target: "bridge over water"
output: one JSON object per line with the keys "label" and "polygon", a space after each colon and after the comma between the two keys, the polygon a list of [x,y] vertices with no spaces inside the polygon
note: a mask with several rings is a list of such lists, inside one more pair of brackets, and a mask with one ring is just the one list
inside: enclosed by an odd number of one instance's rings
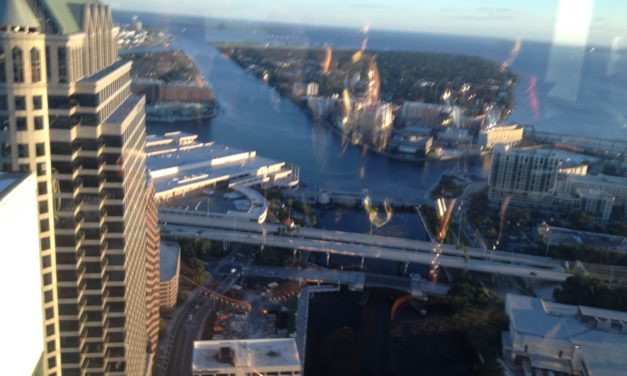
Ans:
{"label": "bridge over water", "polygon": [[459,249],[451,245],[416,240],[307,228],[299,228],[287,231],[286,226],[245,222],[234,219],[224,220],[169,210],[160,210],[159,217],[164,233],[180,237],[193,237],[198,236],[212,240],[245,244],[264,245],[281,248],[323,253],[329,255],[343,255],[364,258],[373,258],[408,263],[430,265],[436,262],[443,267],[535,279],[554,282],[562,282],[572,274],[563,271],[561,261],[548,258],[510,253],[501,251],[491,252],[475,248]]}

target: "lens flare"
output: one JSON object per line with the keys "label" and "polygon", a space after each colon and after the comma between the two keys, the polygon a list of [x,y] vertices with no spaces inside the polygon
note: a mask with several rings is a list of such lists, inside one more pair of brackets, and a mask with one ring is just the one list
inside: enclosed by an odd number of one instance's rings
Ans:
{"label": "lens flare", "polygon": [[393,210],[389,203],[387,199],[383,201],[383,208],[384,216],[380,216],[378,209],[372,206],[370,196],[366,195],[363,200],[363,206],[368,216],[370,222],[374,227],[379,228],[383,227],[391,221],[393,214]]}
{"label": "lens flare", "polygon": [[443,94],[441,98],[442,98],[442,101],[446,103],[448,105],[450,105],[450,101],[452,93],[447,89]]}
{"label": "lens flare", "polygon": [[507,211],[509,205],[511,200],[511,196],[507,196],[503,201],[501,209],[499,214],[500,218],[500,221],[498,237],[496,241],[495,246],[498,246],[502,238],[504,232],[504,228]]}
{"label": "lens flare", "polygon": [[540,107],[536,92],[537,81],[537,77],[535,75],[530,78],[528,87],[525,92],[528,97],[534,116],[535,121],[540,119]]}
{"label": "lens flare", "polygon": [[328,75],[330,71],[330,67],[332,59],[332,54],[333,56],[332,50],[330,46],[326,46],[325,51],[325,56],[321,64],[321,73],[324,75]]}
{"label": "lens flare", "polygon": [[367,49],[368,37],[369,29],[369,25],[366,25],[362,30],[363,34],[364,34],[361,45],[361,51],[365,51]]}
{"label": "lens flare", "polygon": [[439,221],[439,227],[436,236],[436,243],[433,249],[433,258],[430,265],[429,276],[433,282],[436,282],[438,277],[441,251],[441,245],[446,238],[449,223],[454,206],[455,208],[456,199],[452,199],[447,206],[444,198],[440,197],[436,201],[436,210]]}
{"label": "lens flare", "polygon": [[517,38],[512,49],[510,53],[510,55],[501,65],[501,70],[505,70],[512,66],[519,54],[522,47],[522,40],[521,38]]}

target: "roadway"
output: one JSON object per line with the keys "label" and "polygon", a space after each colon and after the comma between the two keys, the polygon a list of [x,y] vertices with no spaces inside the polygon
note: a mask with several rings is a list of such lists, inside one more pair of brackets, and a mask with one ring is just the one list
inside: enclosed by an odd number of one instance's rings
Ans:
{"label": "roadway", "polygon": [[[328,254],[351,256],[355,257],[381,259],[406,263],[429,265],[436,263],[440,266],[486,273],[498,274],[556,282],[561,282],[568,278],[571,274],[556,269],[554,265],[537,265],[537,261],[520,259],[510,256],[492,255],[482,252],[478,258],[466,257],[463,251],[447,246],[442,246],[442,254],[437,257],[433,254],[434,243],[424,242],[429,248],[403,248],[399,245],[407,239],[395,239],[389,243],[393,243],[398,240],[397,247],[368,245],[364,240],[369,237],[362,234],[352,234],[351,238],[356,240],[363,239],[357,243],[352,243],[345,241],[336,241],[290,236],[283,236],[268,232],[268,228],[262,229],[262,233],[243,231],[235,229],[231,230],[214,228],[183,226],[163,224],[164,234],[180,237],[193,237],[197,236],[216,241],[222,241],[243,244],[259,245]],[[300,228],[298,235],[303,235]]]}
{"label": "roadway", "polygon": [[[202,292],[185,305],[184,309],[171,324],[170,336],[166,342],[166,349],[167,355],[163,362],[165,369],[159,374],[170,376],[190,375],[193,355],[193,345],[194,341],[201,339],[202,329],[210,313],[215,307],[215,300],[207,297]],[[213,277],[220,275],[222,271],[230,269],[230,260],[237,260],[240,264],[248,265],[252,259],[249,255],[240,260],[238,252],[232,252],[230,256],[217,263],[210,273]],[[215,291],[220,294],[229,290],[232,286],[241,276],[240,272],[227,273],[225,278],[222,279]]]}
{"label": "roadway", "polygon": [[[407,277],[352,271],[346,271],[316,267],[297,268],[281,267],[257,266],[251,265],[242,268],[241,272],[245,276],[252,276],[303,281],[310,283],[322,283],[353,286],[360,290],[367,287],[389,288],[412,293],[425,293],[431,295],[445,295],[448,291],[448,286],[444,284],[430,282],[422,279],[418,276]],[[232,266],[238,268],[238,264],[233,263]]]}
{"label": "roadway", "polygon": [[[286,236],[328,241],[398,249],[427,253],[430,255],[434,252],[435,242],[382,236],[303,227],[299,227],[286,231],[286,226],[266,223],[262,224],[234,219],[218,218],[207,217],[202,213],[190,211],[163,209],[159,209],[159,219],[164,229],[177,227],[171,225],[183,225],[183,227],[196,227],[200,229],[207,228],[229,230],[240,232],[250,232],[260,234],[276,234],[280,231],[284,232]],[[463,257],[531,266],[536,266],[540,268],[561,268],[562,261],[545,257],[520,254],[496,250],[487,252],[485,248],[469,247],[458,249],[455,245],[441,244],[438,249],[442,254]]]}

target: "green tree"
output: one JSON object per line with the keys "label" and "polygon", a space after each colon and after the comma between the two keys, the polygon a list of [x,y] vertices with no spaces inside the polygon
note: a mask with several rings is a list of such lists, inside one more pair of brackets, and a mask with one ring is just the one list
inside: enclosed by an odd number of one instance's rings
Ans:
{"label": "green tree", "polygon": [[189,263],[193,273],[192,276],[192,280],[199,285],[203,285],[206,281],[208,277],[208,274],[203,263],[200,259],[193,257]]}
{"label": "green tree", "polygon": [[562,286],[554,291],[554,297],[556,301],[565,304],[589,306],[613,310],[627,311],[627,287],[611,288],[606,284],[592,278],[581,276],[574,276],[568,278],[562,285]]}

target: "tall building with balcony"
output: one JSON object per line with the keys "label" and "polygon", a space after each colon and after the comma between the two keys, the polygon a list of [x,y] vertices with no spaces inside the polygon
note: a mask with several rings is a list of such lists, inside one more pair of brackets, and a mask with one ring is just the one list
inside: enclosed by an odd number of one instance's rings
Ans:
{"label": "tall building with balcony", "polygon": [[526,151],[518,149],[498,148],[494,151],[492,158],[492,164],[489,179],[489,198],[492,202],[499,203],[507,199],[513,203],[532,206],[551,205],[556,188],[557,179],[560,162],[558,158],[549,151],[542,150],[532,151]]}
{"label": "tall building with balcony", "polygon": [[146,298],[146,271],[145,154],[144,99],[131,94],[130,77],[131,63],[118,60],[116,46],[117,29],[113,27],[110,9],[95,0],[0,0],[0,169],[7,171],[32,171],[36,174],[39,241],[42,276],[44,352],[43,361],[46,375],[144,375],[149,368]]}

